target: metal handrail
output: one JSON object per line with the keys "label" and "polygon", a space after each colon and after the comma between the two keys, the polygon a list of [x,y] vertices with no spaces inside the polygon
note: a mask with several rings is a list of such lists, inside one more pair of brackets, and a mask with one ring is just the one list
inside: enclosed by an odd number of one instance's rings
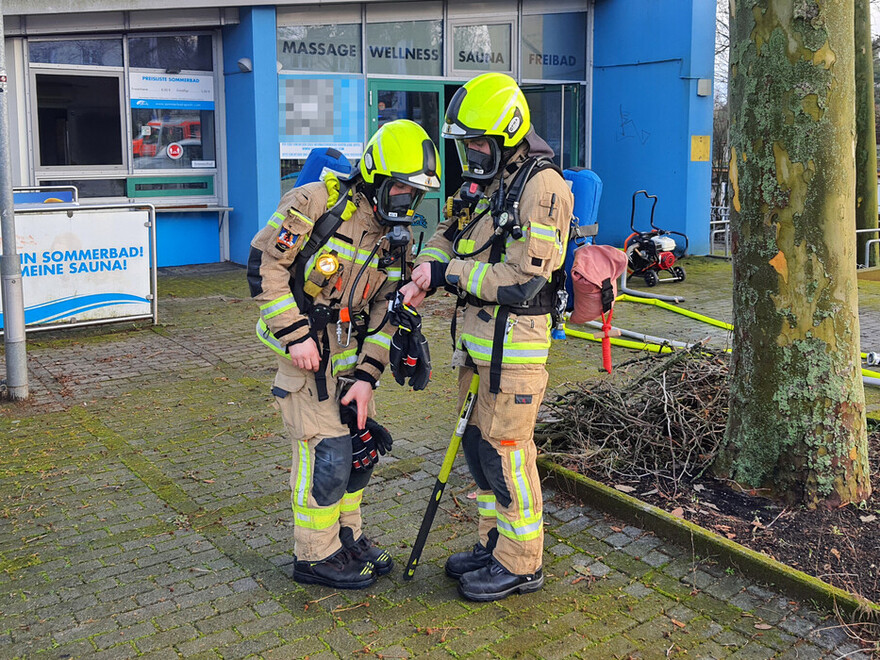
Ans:
{"label": "metal handrail", "polygon": [[710,254],[714,255],[715,249],[715,239],[719,234],[723,236],[724,240],[724,257],[730,257],[729,207],[714,206],[710,208],[710,218],[714,217],[719,219],[710,220]]}
{"label": "metal handrail", "polygon": [[[15,215],[24,214],[33,214],[60,211],[66,211],[70,218],[75,211],[106,210],[120,209],[129,210],[149,210],[149,220],[151,256],[151,315],[154,325],[158,323],[158,292],[156,230],[156,210],[154,205],[149,203],[128,203],[124,204],[88,204],[84,205],[64,204],[54,204],[45,208],[36,207],[15,209]],[[60,325],[36,326],[27,329],[34,331],[76,327],[101,324],[108,322],[106,319]],[[135,316],[114,318],[111,322],[118,322],[146,318],[143,314]]]}

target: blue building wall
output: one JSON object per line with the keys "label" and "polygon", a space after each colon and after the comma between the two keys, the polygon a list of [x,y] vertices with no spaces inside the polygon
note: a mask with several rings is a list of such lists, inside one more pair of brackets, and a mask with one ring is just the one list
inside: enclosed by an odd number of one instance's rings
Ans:
{"label": "blue building wall", "polygon": [[[629,234],[633,192],[643,189],[659,197],[654,222],[659,227],[688,234],[691,254],[709,253],[709,209],[711,166],[709,161],[699,162],[691,160],[691,136],[712,136],[713,95],[697,96],[698,78],[713,80],[715,0],[597,0],[595,7],[592,139],[592,169],[602,178],[604,186],[599,212],[599,243],[621,246]],[[644,199],[636,207],[636,230],[649,228],[650,206]]]}
{"label": "blue building wall", "polygon": [[158,267],[211,263],[220,261],[218,234],[218,214],[214,212],[187,212],[183,213],[159,212],[156,216],[156,239],[157,263]]}
{"label": "blue building wall", "polygon": [[[277,205],[280,187],[278,128],[278,79],[277,72],[275,6],[240,8],[240,23],[223,29],[223,66],[225,83],[228,190],[229,205],[234,208],[229,217],[230,261],[246,264],[251,239],[261,226],[267,222]],[[253,62],[253,72],[241,73],[237,63],[244,56]]]}

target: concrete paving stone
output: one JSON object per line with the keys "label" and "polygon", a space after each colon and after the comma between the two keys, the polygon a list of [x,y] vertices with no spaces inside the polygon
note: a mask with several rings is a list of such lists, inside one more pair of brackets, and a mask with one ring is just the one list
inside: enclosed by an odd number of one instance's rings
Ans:
{"label": "concrete paving stone", "polygon": [[575,636],[569,635],[562,638],[551,640],[534,650],[534,655],[545,660],[562,660],[575,656],[591,645],[591,641]]}
{"label": "concrete paving stone", "polygon": [[638,644],[622,635],[618,635],[596,645],[588,647],[582,651],[580,655],[585,658],[621,658],[626,658],[632,656],[639,648]]}
{"label": "concrete paving stone", "polygon": [[595,577],[600,578],[605,576],[612,572],[611,568],[601,562],[597,561],[589,565],[590,574]]}
{"label": "concrete paving stone", "polygon": [[728,601],[735,595],[744,592],[748,585],[748,582],[736,576],[726,576],[705,587],[705,591],[709,594],[717,598]]}
{"label": "concrete paving stone", "polygon": [[774,625],[780,622],[790,611],[792,607],[788,604],[788,600],[782,597],[777,597],[758,606],[755,610],[755,615],[767,622]]}
{"label": "concrete paving stone", "polygon": [[769,589],[764,586],[756,584],[752,584],[746,589],[753,595],[765,601],[778,597],[779,594],[774,591]]}
{"label": "concrete paving stone", "polygon": [[149,636],[138,639],[134,642],[137,648],[141,653],[145,653],[157,650],[166,649],[182,642],[194,639],[199,636],[199,632],[190,625],[183,625],[183,626],[165,631],[159,632]]}
{"label": "concrete paving stone", "polygon": [[645,597],[631,606],[627,606],[623,610],[628,616],[635,619],[640,622],[645,622],[655,617],[659,614],[664,614],[676,605],[676,601],[654,592],[652,595]]}
{"label": "concrete paving stone", "polygon": [[753,641],[740,648],[730,656],[731,660],[767,660],[774,657],[776,654],[774,650]]}
{"label": "concrete paving stone", "polygon": [[697,589],[705,590],[710,586],[716,582],[717,578],[704,571],[703,569],[698,569],[698,570],[687,573],[681,577],[681,581],[686,584]]}
{"label": "concrete paving stone", "polygon": [[[824,650],[811,644],[802,641],[778,655],[778,660],[819,660],[827,656]],[[837,656],[831,656],[833,659]]]}
{"label": "concrete paving stone", "polygon": [[160,631],[168,630],[186,624],[194,624],[198,621],[212,617],[217,613],[212,604],[208,603],[202,603],[186,609],[178,609],[172,602],[171,607],[175,610],[151,618]]}
{"label": "concrete paving stone", "polygon": [[[95,646],[88,640],[80,640],[75,642],[53,646],[48,652],[41,649],[41,656],[52,658],[63,659],[92,657],[95,652]],[[12,648],[8,654],[1,643],[0,646],[0,657],[6,658],[27,657],[26,655],[18,655]],[[137,653],[132,648],[133,655]]]}
{"label": "concrete paving stone", "polygon": [[564,556],[569,555],[575,552],[575,549],[570,546],[563,543],[559,543],[549,548],[548,552],[554,555],[559,556]]}
{"label": "concrete paving stone", "polygon": [[778,627],[783,630],[793,635],[801,638],[805,637],[819,625],[820,619],[813,615],[802,616],[796,613],[789,613],[786,617],[778,622]]}
{"label": "concrete paving stone", "polygon": [[730,655],[729,649],[720,645],[713,641],[709,641],[702,644],[689,651],[687,657],[696,660],[722,660]]}
{"label": "concrete paving stone", "polygon": [[94,660],[111,660],[124,659],[136,657],[144,657],[135,649],[131,643],[127,643],[122,645],[116,646],[97,652],[92,653],[87,656]]}
{"label": "concrete paving stone", "polygon": [[[356,653],[364,649],[366,646],[346,629],[337,627],[321,635],[321,639],[328,649],[344,657],[351,657]],[[370,639],[371,644],[382,645],[382,640],[376,640]],[[386,638],[388,644],[399,641],[397,638],[393,639]],[[395,636],[389,634],[389,638]]]}
{"label": "concrete paving stone", "polygon": [[603,523],[597,523],[592,517],[584,516],[578,516],[553,529],[552,532],[555,536],[565,539],[589,530],[589,534],[597,538],[604,538],[612,533],[609,526],[607,530],[609,532],[605,534],[606,528],[602,527]]}
{"label": "concrete paving stone", "polygon": [[830,619],[808,634],[806,638],[810,643],[821,647],[827,650],[831,650],[840,645],[848,642],[849,638],[844,627]]}
{"label": "concrete paving stone", "polygon": [[839,646],[833,650],[834,657],[843,658],[849,660],[871,660],[872,654],[871,650],[864,649],[853,643],[847,643]]}
{"label": "concrete paving stone", "polygon": [[204,589],[179,596],[175,596],[173,599],[178,606],[182,608],[190,607],[203,602],[209,602],[229,595],[233,593],[231,589],[227,585],[223,584]]}
{"label": "concrete paving stone", "polygon": [[629,536],[634,539],[636,539],[646,533],[640,528],[630,525],[625,525],[623,528],[623,533]]}
{"label": "concrete paving stone", "polygon": [[652,550],[640,558],[643,562],[654,568],[659,568],[664,566],[670,562],[672,558],[662,552],[656,550]]}
{"label": "concrete paving stone", "polygon": [[257,637],[243,640],[217,649],[217,653],[224,659],[235,660],[242,658],[254,657],[268,650],[275,648],[282,647],[284,644],[277,636],[271,633],[267,633]]}
{"label": "concrete paving stone", "polygon": [[80,624],[69,628],[63,629],[53,634],[54,641],[58,644],[62,644],[80,639],[88,638],[96,635],[118,629],[117,623],[111,619],[103,619]]}
{"label": "concrete paving stone", "polygon": [[477,651],[496,644],[504,637],[504,633],[492,626],[488,626],[474,631],[469,631],[448,639],[444,646],[447,651],[459,656],[469,656],[473,654]]}
{"label": "concrete paving stone", "polygon": [[228,628],[232,628],[256,619],[256,615],[252,610],[245,608],[241,608],[236,610],[194,622],[195,627],[202,633],[205,634]]}
{"label": "concrete paving stone", "polygon": [[744,611],[753,612],[761,605],[763,601],[758,599],[747,591],[738,593],[730,598],[729,602],[736,607]]}
{"label": "concrete paving stone", "polygon": [[636,598],[642,598],[651,594],[654,593],[653,590],[647,587],[643,583],[637,582],[629,586],[624,589],[623,591]]}
{"label": "concrete paving stone", "polygon": [[545,636],[533,630],[522,629],[497,641],[492,646],[492,652],[496,654],[501,658],[515,658],[522,657],[526,654],[531,654],[532,651],[541,647],[549,641]]}
{"label": "concrete paving stone", "polygon": [[604,541],[609,545],[616,549],[619,549],[633,542],[633,538],[621,532],[618,533],[614,533],[604,538]]}
{"label": "concrete paving stone", "polygon": [[653,536],[643,536],[626,545],[623,551],[632,556],[641,559],[652,552],[653,548],[660,545],[660,540]]}
{"label": "concrete paving stone", "polygon": [[729,629],[724,629],[714,637],[712,640],[725,647],[732,648],[739,648],[744,646],[749,642],[749,638],[739,633]]}
{"label": "concrete paving stone", "polygon": [[128,643],[137,639],[157,632],[156,626],[149,622],[144,622],[107,633],[94,636],[91,639],[97,649],[101,650],[124,643]]}
{"label": "concrete paving stone", "polygon": [[117,601],[109,604],[118,606],[118,612],[115,616],[117,622],[121,626],[128,626],[138,622],[148,620],[176,610],[178,605],[171,600],[159,602],[143,607],[138,606],[134,599],[121,602]]}

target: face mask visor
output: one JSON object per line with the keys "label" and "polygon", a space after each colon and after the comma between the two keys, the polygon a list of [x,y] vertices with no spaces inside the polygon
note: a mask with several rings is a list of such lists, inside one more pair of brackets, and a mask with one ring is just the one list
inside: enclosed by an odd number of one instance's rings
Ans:
{"label": "face mask visor", "polygon": [[495,139],[487,136],[485,139],[489,146],[489,154],[468,146],[469,140],[457,139],[455,143],[457,153],[462,169],[462,175],[465,180],[487,182],[492,180],[497,173],[500,162],[500,150]]}
{"label": "face mask visor", "polygon": [[424,196],[424,191],[413,188],[411,192],[396,194],[391,194],[392,187],[395,183],[394,179],[387,178],[381,183],[377,193],[377,213],[381,222],[388,225],[411,224],[415,219],[415,211]]}

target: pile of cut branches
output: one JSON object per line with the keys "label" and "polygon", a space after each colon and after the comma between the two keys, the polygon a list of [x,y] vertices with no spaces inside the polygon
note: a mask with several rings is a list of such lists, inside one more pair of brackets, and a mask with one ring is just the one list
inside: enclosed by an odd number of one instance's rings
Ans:
{"label": "pile of cut branches", "polygon": [[713,460],[723,437],[728,411],[728,361],[726,355],[700,347],[655,357],[641,358],[624,364],[631,372],[623,384],[606,381],[599,383],[583,383],[546,403],[536,433],[536,441],[545,454],[567,463],[581,473],[615,481],[640,481],[648,477],[673,489],[700,476]]}

